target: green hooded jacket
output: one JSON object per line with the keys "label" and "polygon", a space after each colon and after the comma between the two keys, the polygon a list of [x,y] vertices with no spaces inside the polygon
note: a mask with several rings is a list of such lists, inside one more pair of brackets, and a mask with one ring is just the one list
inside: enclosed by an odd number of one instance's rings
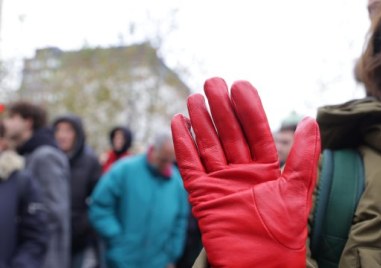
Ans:
{"label": "green hooded jacket", "polygon": [[[364,267],[366,268],[381,267],[381,197],[380,193],[381,185],[381,102],[371,98],[364,98],[366,99],[355,100],[339,105],[321,107],[318,111],[317,120],[319,124],[320,128],[322,144],[322,149],[334,149],[357,148],[362,156],[364,162],[365,176],[365,189],[362,195],[354,215],[352,224],[346,245],[342,253],[339,265],[340,268]],[[307,268],[317,268],[318,266],[314,260],[308,254],[307,259]]]}

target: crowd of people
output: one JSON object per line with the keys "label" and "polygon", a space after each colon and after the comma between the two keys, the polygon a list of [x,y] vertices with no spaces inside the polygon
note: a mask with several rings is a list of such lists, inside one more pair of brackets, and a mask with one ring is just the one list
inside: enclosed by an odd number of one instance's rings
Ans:
{"label": "crowd of people", "polygon": [[366,97],[337,105],[324,106],[318,109],[316,121],[293,114],[283,121],[278,131],[271,133],[258,93],[248,81],[236,81],[230,91],[222,78],[208,79],[205,84],[205,94],[209,103],[209,111],[201,94],[191,95],[188,99],[189,119],[182,115],[175,116],[171,123],[172,131],[158,131],[143,153],[131,153],[134,133],[126,126],[115,126],[109,133],[110,150],[99,156],[87,143],[85,127],[80,117],[73,114],[62,115],[49,122],[46,110],[36,103],[17,101],[1,106],[0,139],[0,268],[123,268],[254,267],[342,267],[381,267],[381,201],[379,193],[381,186],[381,26],[380,1],[372,0],[367,3],[372,26],[365,50],[355,67],[355,78],[364,84]]}
{"label": "crowd of people", "polygon": [[[173,267],[181,262],[180,267],[190,267],[197,254],[201,247],[200,232],[194,232],[194,219],[191,215],[187,198],[175,161],[174,151],[170,132],[158,132],[145,152],[133,155],[130,151],[133,140],[133,134],[127,126],[118,126],[110,131],[110,150],[98,156],[86,142],[85,128],[80,117],[70,114],[60,116],[51,123],[47,122],[47,112],[40,106],[30,102],[20,101],[6,105],[0,124],[0,212],[0,267],[56,268],[135,267]],[[191,242],[192,248],[186,247]],[[197,246],[194,241],[200,241]]]}

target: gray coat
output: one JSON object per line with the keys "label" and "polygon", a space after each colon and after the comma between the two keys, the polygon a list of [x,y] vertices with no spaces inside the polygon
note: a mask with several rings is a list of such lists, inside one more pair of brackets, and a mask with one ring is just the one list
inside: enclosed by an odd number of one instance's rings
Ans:
{"label": "gray coat", "polygon": [[[48,245],[48,249],[43,267],[41,268],[68,268],[70,257],[70,207],[69,184],[70,171],[67,157],[52,144],[48,144],[44,145],[39,142],[33,141],[39,146],[26,146],[34,149],[20,152],[26,157],[26,169],[31,172],[38,181],[41,186],[43,201],[48,211],[48,223],[47,227],[50,234],[50,239]],[[32,139],[36,140],[36,136]]]}

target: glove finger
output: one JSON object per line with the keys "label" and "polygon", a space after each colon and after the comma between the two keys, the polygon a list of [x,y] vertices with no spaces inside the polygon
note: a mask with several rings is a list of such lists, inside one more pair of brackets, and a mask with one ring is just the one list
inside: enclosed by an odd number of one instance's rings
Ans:
{"label": "glove finger", "polygon": [[206,81],[204,87],[206,96],[207,96],[213,120],[217,130],[219,138],[222,144],[225,154],[228,163],[234,163],[238,164],[249,163],[251,162],[251,157],[249,149],[241,128],[237,119],[230,100],[227,86],[224,80],[220,78],[213,78]]}
{"label": "glove finger", "polygon": [[278,162],[278,157],[272,134],[268,123],[267,118],[257,91],[248,81],[238,81],[233,84],[231,92],[232,103],[243,129],[251,152],[251,156],[254,161],[262,163],[271,163]]}
{"label": "glove finger", "polygon": [[321,150],[319,129],[318,125],[314,119],[306,117],[299,123],[294,136],[294,143],[287,159],[285,168],[282,175],[288,180],[299,181],[301,180],[310,188],[314,187],[317,171],[318,162]]}
{"label": "glove finger", "polygon": [[204,168],[201,161],[198,153],[197,148],[191,135],[190,130],[191,125],[189,119],[181,114],[176,114],[173,118],[171,122],[171,127],[174,145],[176,157],[177,162],[183,179],[188,180],[193,178],[197,178],[200,174],[204,174]]}
{"label": "glove finger", "polygon": [[212,121],[206,107],[204,97],[199,94],[192,94],[188,99],[188,109],[190,117],[192,127],[194,131],[196,139],[196,142],[201,159],[207,172],[211,172],[223,169],[227,164],[224,152]]}

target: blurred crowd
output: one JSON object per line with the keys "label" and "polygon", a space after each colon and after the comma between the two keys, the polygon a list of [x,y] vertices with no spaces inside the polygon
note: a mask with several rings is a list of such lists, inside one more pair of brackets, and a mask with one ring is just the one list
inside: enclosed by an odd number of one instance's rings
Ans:
{"label": "blurred crowd", "polygon": [[98,156],[86,142],[85,128],[80,117],[72,114],[60,116],[52,122],[47,122],[47,111],[32,102],[19,101],[4,106],[3,119],[0,123],[0,235],[0,267],[44,267],[48,268],[89,267],[191,267],[201,248],[201,237],[197,222],[192,216],[179,172],[176,166],[171,134],[168,130],[158,131],[144,153],[133,154],[129,151],[133,143],[133,134],[127,126],[115,126],[109,133],[110,149]]}

